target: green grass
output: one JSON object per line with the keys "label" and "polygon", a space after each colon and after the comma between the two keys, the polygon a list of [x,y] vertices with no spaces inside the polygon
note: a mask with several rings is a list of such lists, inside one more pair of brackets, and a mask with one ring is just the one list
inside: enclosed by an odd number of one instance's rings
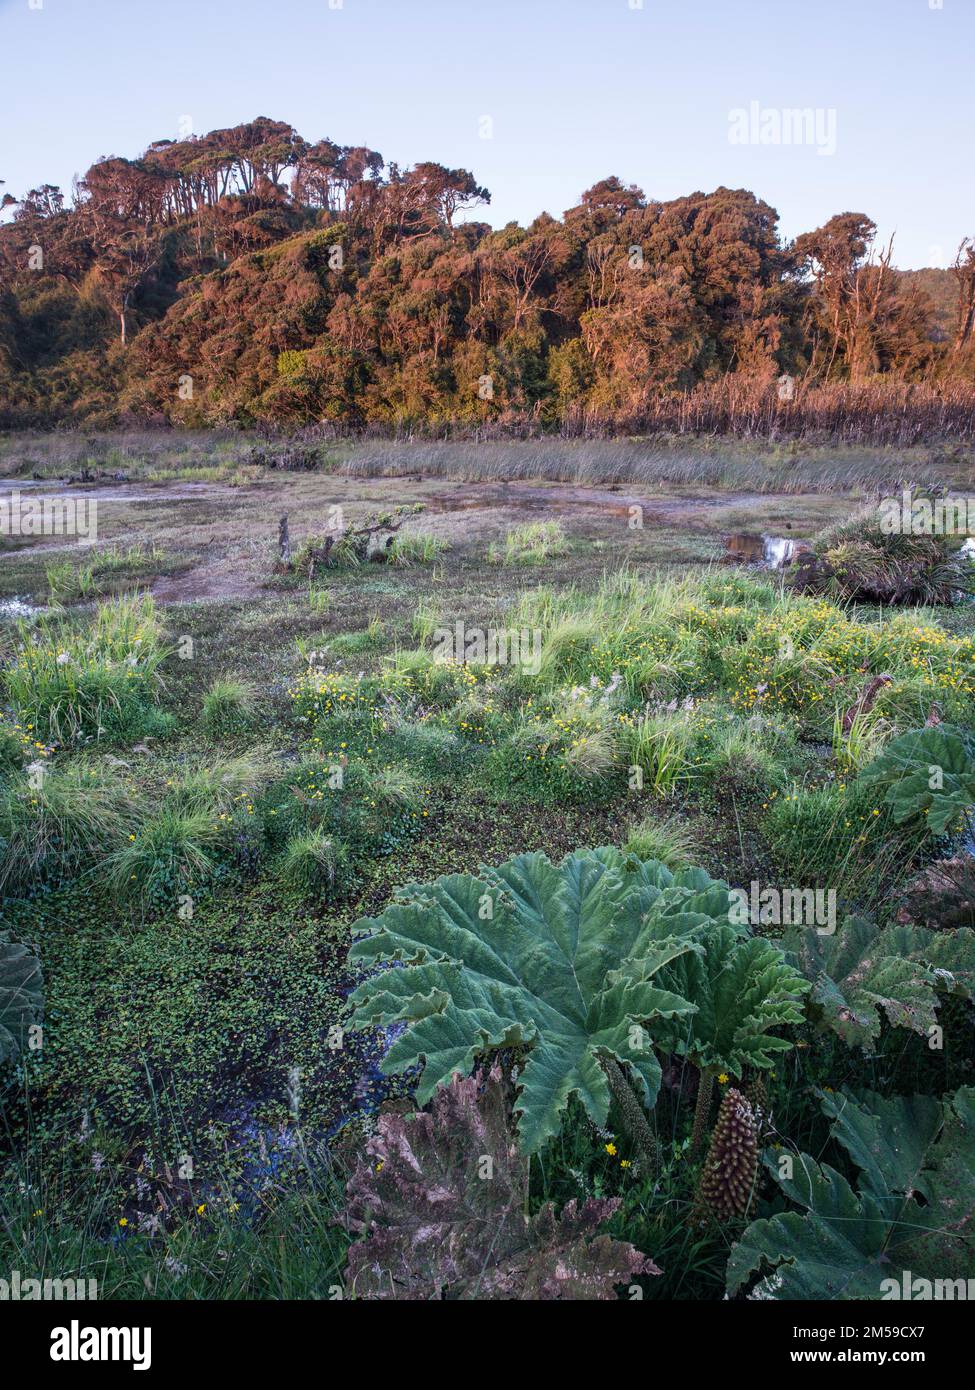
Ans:
{"label": "green grass", "polygon": [[126,547],[114,546],[94,554],[92,558],[76,565],[71,559],[49,563],[45,568],[49,601],[54,605],[93,599],[119,583],[135,583],[164,569],[172,569],[176,563],[175,558],[156,545],[133,544]]}
{"label": "green grass", "polygon": [[168,907],[175,913],[180,904],[178,899],[210,880],[216,868],[214,852],[223,835],[223,826],[209,811],[187,811],[164,806],[145,819],[129,837],[129,842],[108,857],[102,866],[111,889],[118,898],[139,898],[155,908]]}
{"label": "green grass", "polygon": [[545,564],[548,560],[565,555],[568,549],[568,543],[562,524],[553,521],[529,523],[508,530],[502,550],[492,543],[487,558],[493,563],[530,566]]}
{"label": "green grass", "polygon": [[[131,1170],[105,1157],[95,1142],[80,1144],[75,1130],[64,1134],[64,1172],[53,1175],[26,1165],[11,1166],[0,1186],[0,1259],[5,1270],[19,1269],[41,1280],[79,1279],[96,1281],[98,1300],[212,1301],[217,1300],[330,1300],[340,1295],[348,1238],[337,1221],[342,1208],[342,1190],[334,1175],[305,1152],[298,1155],[287,1189],[258,1182],[241,1183],[236,1167],[246,1159],[235,1152],[219,1179],[226,1195],[216,1196],[209,1182],[180,1183],[181,1206],[173,1212],[173,1187],[162,1184],[155,1189],[171,1206],[165,1222],[137,1188]],[[98,1154],[99,1171],[92,1171],[92,1154]],[[86,1161],[87,1173],[69,1165]],[[260,1161],[256,1150],[249,1161]]]}
{"label": "green grass", "polygon": [[218,740],[238,736],[247,732],[253,725],[255,713],[255,700],[253,687],[249,682],[231,677],[223,677],[212,681],[204,696],[201,714],[201,722],[205,732],[212,738]]}
{"label": "green grass", "polygon": [[645,787],[655,795],[670,796],[689,781],[694,774],[694,761],[695,731],[686,714],[663,712],[640,717],[625,725],[625,750],[631,766],[639,771],[638,785]]}
{"label": "green grass", "polygon": [[131,738],[160,727],[157,704],[162,689],[161,666],[165,656],[161,621],[151,596],[141,595],[113,600],[99,607],[88,629],[61,613],[40,614],[33,623],[21,622],[17,625],[19,643],[14,662],[3,671],[3,687],[23,728],[47,744],[68,745],[88,740]]}
{"label": "green grass", "polygon": [[628,852],[643,860],[655,859],[673,869],[696,862],[700,854],[700,848],[695,834],[680,817],[673,815],[650,815],[630,826],[623,848]]}
{"label": "green grass", "polygon": [[431,565],[449,549],[449,543],[443,538],[429,533],[419,532],[397,533],[387,553],[387,559],[390,564],[406,567],[416,564]]}
{"label": "green grass", "polygon": [[340,841],[320,830],[312,830],[289,841],[280,860],[280,871],[285,881],[303,897],[329,901],[341,898],[348,888],[352,879],[352,871],[349,851]]}
{"label": "green grass", "polygon": [[378,615],[373,615],[365,629],[341,633],[327,642],[329,655],[337,657],[352,655],[379,650],[385,645],[385,630]]}
{"label": "green grass", "polygon": [[108,856],[116,852],[137,824],[140,815],[131,788],[99,765],[80,758],[63,767],[40,764],[33,773],[20,773],[0,788],[0,885],[7,893],[25,893],[36,887],[58,885],[80,874],[89,874],[100,868]]}

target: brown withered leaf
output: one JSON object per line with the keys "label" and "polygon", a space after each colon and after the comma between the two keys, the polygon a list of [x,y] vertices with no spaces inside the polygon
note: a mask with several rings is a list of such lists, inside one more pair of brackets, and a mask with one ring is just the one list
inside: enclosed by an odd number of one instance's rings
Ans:
{"label": "brown withered leaf", "polygon": [[612,1300],[618,1286],[662,1271],[631,1245],[598,1232],[618,1206],[618,1199],[569,1202],[559,1216],[550,1204],[528,1219],[524,1211],[528,1164],[516,1147],[509,1125],[509,1107],[499,1068],[486,1077],[455,1078],[436,1092],[426,1112],[383,1114],[347,1187],[344,1225],[359,1239],[350,1247],[346,1276],[348,1290],[359,1298],[423,1301],[447,1300]]}

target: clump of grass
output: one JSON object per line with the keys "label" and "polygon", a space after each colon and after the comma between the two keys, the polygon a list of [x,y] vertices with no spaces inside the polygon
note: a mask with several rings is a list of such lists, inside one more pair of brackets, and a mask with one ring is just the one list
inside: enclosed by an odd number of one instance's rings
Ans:
{"label": "clump of grass", "polygon": [[719,794],[728,793],[756,794],[766,796],[783,781],[783,770],[773,754],[764,747],[757,729],[732,723],[718,729],[712,739],[702,743],[696,769],[698,778],[712,785]]}
{"label": "clump of grass", "polygon": [[517,790],[530,798],[545,802],[562,800],[577,801],[605,800],[617,787],[618,760],[616,743],[610,730],[603,725],[584,719],[572,722],[556,717],[540,717],[523,711],[506,739],[499,739],[491,749],[485,766],[488,779],[502,795]]}
{"label": "clump of grass", "polygon": [[889,808],[872,792],[853,780],[811,788],[796,787],[784,796],[773,796],[762,828],[785,882],[830,888],[870,906],[901,877],[923,846],[924,828],[894,825]]}
{"label": "clump of grass", "polygon": [[859,709],[845,728],[845,710],[837,708],[833,719],[831,740],[833,749],[833,755],[840,773],[845,775],[859,771],[879,755],[886,743],[894,736],[895,727],[876,705],[868,710]]}
{"label": "clump of grass", "polygon": [[412,532],[396,535],[386,554],[389,563],[405,567],[414,564],[432,564],[449,549],[449,544],[444,538],[423,532]]}
{"label": "clump of grass", "polygon": [[593,651],[603,636],[603,629],[598,615],[587,613],[560,616],[544,631],[538,677],[543,684],[552,685],[559,680],[583,680],[591,668]]}
{"label": "clump of grass", "polygon": [[45,571],[51,603],[69,603],[93,598],[110,586],[102,581],[128,577],[136,579],[167,559],[166,553],[156,545],[133,544],[125,548],[114,546],[77,566],[70,560],[53,562],[47,565]]}
{"label": "clump of grass", "polygon": [[280,861],[280,871],[285,881],[304,897],[318,897],[329,901],[339,898],[349,888],[352,878],[351,857],[347,848],[340,840],[319,829],[297,836],[288,842]]}
{"label": "clump of grass", "polygon": [[309,609],[318,616],[328,611],[330,597],[327,589],[314,587],[309,580],[308,595]]}
{"label": "clump of grass", "polygon": [[825,593],[835,598],[888,604],[951,605],[972,590],[975,579],[974,567],[955,539],[940,533],[917,534],[885,527],[881,510],[868,506],[843,522],[826,529],[814,541],[815,559],[800,565],[795,579],[798,586],[808,591]]}
{"label": "clump of grass", "polygon": [[366,800],[378,814],[378,820],[393,812],[416,808],[419,804],[421,795],[420,782],[415,772],[403,763],[385,765],[379,768],[366,769],[364,775],[365,783],[363,791]]}
{"label": "clump of grass", "polygon": [[58,562],[51,562],[45,568],[49,599],[53,603],[65,603],[93,596],[97,591],[94,568],[92,562],[77,567],[69,560]]}
{"label": "clump of grass", "polygon": [[233,677],[222,677],[213,681],[203,697],[201,720],[205,732],[211,737],[217,739],[232,737],[246,732],[253,726],[255,711],[255,701],[253,688],[250,683]]}
{"label": "clump of grass", "polygon": [[387,662],[383,674],[384,686],[390,694],[399,698],[413,698],[425,707],[445,708],[451,705],[477,681],[473,669],[452,659],[447,660],[439,659],[431,649],[421,648],[413,651],[397,650]]}
{"label": "clump of grass", "polygon": [[0,793],[0,886],[12,893],[23,893],[39,886],[58,886],[83,871],[91,869],[121,846],[138,825],[137,810],[124,783],[82,758],[61,769],[42,764],[9,782]]}
{"label": "clump of grass", "polygon": [[562,760],[569,773],[587,783],[601,782],[608,778],[615,765],[616,749],[610,732],[604,728],[595,728],[582,731],[567,744],[562,753]]}
{"label": "clump of grass", "polygon": [[103,737],[135,737],[159,726],[159,714],[155,707],[161,688],[160,667],[165,655],[162,643],[162,628],[153,599],[147,594],[120,598],[100,606],[87,632],[62,614],[41,614],[32,625],[18,623],[19,649],[14,663],[2,673],[6,694],[17,710],[19,723],[47,743],[62,745]]}
{"label": "clump of grass", "polygon": [[129,837],[129,842],[109,857],[104,866],[110,888],[119,897],[128,898],[137,896],[156,907],[168,901],[175,909],[177,897],[213,876],[216,865],[214,851],[222,834],[222,827],[209,811],[185,809],[165,804],[147,819]]}
{"label": "clump of grass", "polygon": [[427,599],[421,595],[411,621],[411,629],[414,637],[423,645],[430,639],[442,622],[439,603]]}
{"label": "clump of grass", "polygon": [[693,776],[695,734],[687,717],[683,712],[650,713],[621,724],[625,750],[631,766],[640,770],[644,787],[657,795],[672,795]]}
{"label": "clump of grass", "polygon": [[200,811],[215,817],[229,816],[238,804],[252,805],[266,774],[266,765],[260,757],[250,754],[243,754],[230,758],[221,758],[189,768],[167,782],[166,802],[175,808],[189,813]]}
{"label": "clump of grass", "polygon": [[685,823],[674,815],[658,817],[648,815],[638,822],[631,825],[623,848],[625,852],[634,855],[642,860],[657,860],[672,869],[688,864],[696,863],[700,854],[700,848],[693,833]]}
{"label": "clump of grass", "polygon": [[506,534],[503,550],[493,543],[488,552],[489,562],[507,565],[541,565],[550,559],[567,554],[568,543],[564,529],[560,523],[552,521],[528,523],[514,528]]}
{"label": "clump of grass", "polygon": [[376,649],[384,643],[384,627],[378,616],[374,614],[366,628],[353,632],[341,633],[328,641],[328,650],[334,656],[352,655]]}

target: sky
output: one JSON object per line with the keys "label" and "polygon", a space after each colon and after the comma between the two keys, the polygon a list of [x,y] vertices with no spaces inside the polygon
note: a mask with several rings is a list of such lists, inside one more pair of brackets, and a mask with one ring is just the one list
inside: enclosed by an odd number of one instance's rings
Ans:
{"label": "sky", "polygon": [[[367,145],[404,166],[426,159],[469,170],[492,191],[491,205],[475,215],[499,227],[512,219],[527,223],[543,210],[558,216],[590,185],[613,173],[661,200],[722,185],[749,188],[776,208],[789,239],[848,209],[871,215],[884,239],[895,233],[894,262],[902,268],[949,264],[963,236],[975,234],[971,141],[974,107],[975,0],[0,0],[0,178],[15,195],[46,181],[66,188],[100,155],[136,156],[153,140],[230,125],[261,115],[288,121],[306,138]],[[810,112],[797,127],[785,112]]]}

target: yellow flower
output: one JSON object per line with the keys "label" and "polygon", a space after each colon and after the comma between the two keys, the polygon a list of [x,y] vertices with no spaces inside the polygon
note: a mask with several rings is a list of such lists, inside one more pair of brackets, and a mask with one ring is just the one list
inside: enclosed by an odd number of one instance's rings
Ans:
{"label": "yellow flower", "polygon": [[717,1079],[720,1085],[726,1085],[729,1080],[729,1076],[725,1073],[720,1073]]}
{"label": "yellow flower", "polygon": [[123,1228],[128,1226],[128,1222],[127,1218],[123,1217],[118,1220],[118,1225]]}
{"label": "yellow flower", "polygon": [[205,1215],[206,1208],[206,1204],[204,1203],[198,1205],[196,1209],[197,1215],[201,1217]]}
{"label": "yellow flower", "polygon": [[620,1162],[620,1167],[624,1169],[631,1167],[631,1161],[627,1159],[622,1159]]}
{"label": "yellow flower", "polygon": [[611,1156],[615,1156],[617,1152],[617,1149],[614,1143],[610,1142],[605,1145],[605,1152]]}

